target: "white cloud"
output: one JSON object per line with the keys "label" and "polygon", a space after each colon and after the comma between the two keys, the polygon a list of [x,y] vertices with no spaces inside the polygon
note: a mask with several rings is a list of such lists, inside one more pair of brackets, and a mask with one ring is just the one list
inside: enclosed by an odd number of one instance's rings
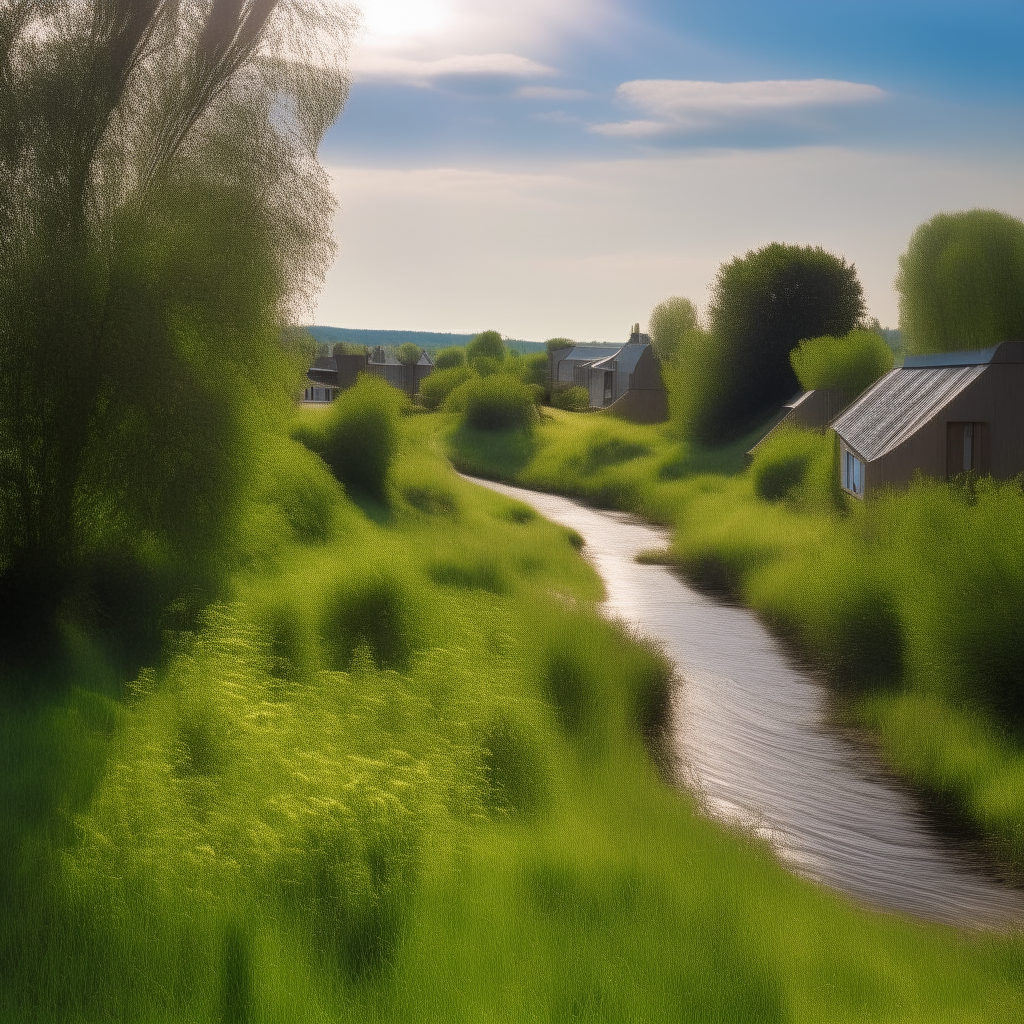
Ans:
{"label": "white cloud", "polygon": [[352,71],[355,81],[382,80],[423,86],[445,76],[494,76],[528,78],[543,77],[558,74],[556,70],[522,56],[510,53],[462,54],[431,60],[421,60],[379,53],[362,53],[352,61]]}
{"label": "white cloud", "polygon": [[515,95],[519,98],[564,101],[580,100],[588,98],[591,94],[581,89],[563,88],[544,86],[524,86],[516,90]]}
{"label": "white cloud", "polygon": [[875,85],[829,79],[722,82],[653,79],[629,81],[621,84],[615,92],[618,99],[648,115],[649,119],[593,124],[589,130],[606,135],[642,136],[704,128],[728,119],[776,114],[805,108],[855,104],[880,100],[887,94]]}
{"label": "white cloud", "polygon": [[630,323],[644,320],[655,302],[677,293],[701,303],[720,263],[771,241],[821,245],[854,261],[865,290],[869,311],[889,327],[896,324],[896,296],[892,285],[898,259],[915,227],[938,212],[982,206],[1024,216],[1018,160],[983,158],[946,159],[826,148],[797,148],[771,151],[717,151],[634,160],[510,167],[506,169],[337,167],[331,172],[341,205],[335,226],[340,252],[320,299],[315,322],[351,327],[469,331],[492,327],[512,336],[539,339],[554,336],[622,340]]}

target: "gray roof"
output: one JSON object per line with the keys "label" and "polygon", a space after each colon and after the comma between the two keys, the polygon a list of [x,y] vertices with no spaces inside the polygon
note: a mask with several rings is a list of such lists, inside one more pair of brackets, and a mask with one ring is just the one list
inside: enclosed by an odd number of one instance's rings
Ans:
{"label": "gray roof", "polygon": [[559,362],[567,360],[579,360],[588,361],[601,358],[613,354],[614,350],[610,351],[608,346],[575,346],[567,350],[557,350],[559,353],[564,352],[566,353],[556,360]]}
{"label": "gray roof", "polygon": [[876,460],[894,449],[917,431],[988,369],[987,361],[970,365],[906,366],[894,369],[884,376],[832,422],[831,427],[856,453],[868,461]]}
{"label": "gray roof", "polygon": [[605,358],[598,361],[593,364],[594,369],[615,369],[620,372],[630,373],[634,370],[641,356],[648,346],[644,344],[634,344],[624,346],[614,353]]}

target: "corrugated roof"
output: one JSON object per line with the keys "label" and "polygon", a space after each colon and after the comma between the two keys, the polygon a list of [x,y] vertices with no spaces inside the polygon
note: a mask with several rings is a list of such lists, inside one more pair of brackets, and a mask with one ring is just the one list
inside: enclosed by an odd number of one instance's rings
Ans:
{"label": "corrugated roof", "polygon": [[616,350],[611,350],[606,346],[575,346],[557,361],[576,360],[581,360],[588,361],[596,359],[612,354]]}
{"label": "corrugated roof", "polygon": [[613,368],[608,364],[615,363],[614,369],[620,372],[632,373],[648,345],[640,344],[629,344],[604,359],[598,361],[593,364],[595,369],[602,368],[606,369]]}
{"label": "corrugated roof", "polygon": [[961,366],[895,368],[883,377],[831,423],[831,427],[858,454],[868,461],[872,461],[891,451],[913,434],[988,369],[987,363]]}

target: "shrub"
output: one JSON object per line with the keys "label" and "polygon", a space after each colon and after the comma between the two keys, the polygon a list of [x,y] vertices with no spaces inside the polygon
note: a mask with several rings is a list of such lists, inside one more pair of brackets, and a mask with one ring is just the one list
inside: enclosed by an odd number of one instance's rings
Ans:
{"label": "shrub", "polygon": [[343,393],[327,412],[319,414],[317,420],[304,420],[296,430],[296,438],[323,458],[337,478],[348,487],[378,499],[385,498],[390,467],[399,450],[399,418],[403,395],[383,381],[369,374],[361,374],[356,385]]}
{"label": "shrub", "polygon": [[404,365],[414,365],[418,363],[423,353],[422,349],[414,343],[407,342],[398,347],[395,354],[399,361]]}
{"label": "shrub", "polygon": [[557,337],[549,339],[545,342],[546,349],[548,354],[561,349],[574,347],[576,343],[572,340],[567,338]]}
{"label": "shrub", "polygon": [[940,214],[918,227],[900,258],[896,286],[899,293],[900,329],[904,344],[911,354],[981,348],[1024,337],[1024,221],[994,210],[973,210],[951,214]]}
{"label": "shrub", "polygon": [[382,668],[405,669],[417,644],[417,623],[414,605],[407,581],[392,572],[378,570],[340,581],[328,597],[322,623],[326,647],[332,653],[333,668],[344,670],[351,668],[356,650],[361,647],[368,648],[377,666]]}
{"label": "shrub", "polygon": [[503,369],[502,361],[492,356],[486,355],[481,355],[470,358],[470,365],[474,371],[482,377],[487,377],[499,372]]}
{"label": "shrub", "polygon": [[824,435],[816,431],[785,426],[775,431],[758,446],[750,469],[755,495],[767,501],[790,499],[808,510],[812,508],[822,512],[832,511],[841,506],[842,499],[838,484],[838,461],[834,434]]}
{"label": "shrub", "polygon": [[545,388],[547,384],[548,364],[548,356],[544,353],[537,352],[523,357],[519,371],[525,383],[533,384]]}
{"label": "shrub", "polygon": [[506,356],[506,350],[500,334],[496,331],[491,330],[475,335],[466,348],[466,358],[470,364],[478,357],[485,356],[495,359],[499,362],[503,362]]}
{"label": "shrub", "polygon": [[425,407],[432,410],[438,409],[455,389],[473,376],[473,371],[461,364],[441,369],[436,369],[420,382],[420,399]]}
{"label": "shrub", "polygon": [[553,391],[551,397],[551,404],[555,407],[568,411],[579,412],[587,411],[590,406],[589,390],[581,386],[575,386],[570,388]]}
{"label": "shrub", "polygon": [[465,421],[469,426],[482,430],[496,431],[517,428],[529,430],[537,418],[534,393],[531,389],[510,374],[496,374],[488,377],[469,381],[461,387],[466,389],[462,398]]}
{"label": "shrub", "polygon": [[455,346],[451,346],[443,349],[437,353],[434,361],[435,371],[442,370],[451,369],[464,366],[466,362],[466,351],[461,347]]}
{"label": "shrub", "polygon": [[851,399],[860,394],[894,366],[893,352],[880,334],[867,330],[855,330],[842,337],[826,336],[803,340],[790,354],[790,361],[802,387],[808,390],[831,389],[843,392]]}

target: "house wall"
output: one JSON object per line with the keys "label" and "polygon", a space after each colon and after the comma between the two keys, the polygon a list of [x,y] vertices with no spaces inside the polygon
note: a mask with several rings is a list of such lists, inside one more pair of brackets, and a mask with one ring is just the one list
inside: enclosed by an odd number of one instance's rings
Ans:
{"label": "house wall", "polygon": [[972,422],[988,424],[986,442],[989,470],[993,478],[1005,479],[1024,471],[1024,363],[991,363],[977,379],[910,438],[893,450],[867,466],[866,493],[886,485],[904,485],[910,482],[917,470],[933,478],[943,480],[947,478],[947,436],[949,423]]}

